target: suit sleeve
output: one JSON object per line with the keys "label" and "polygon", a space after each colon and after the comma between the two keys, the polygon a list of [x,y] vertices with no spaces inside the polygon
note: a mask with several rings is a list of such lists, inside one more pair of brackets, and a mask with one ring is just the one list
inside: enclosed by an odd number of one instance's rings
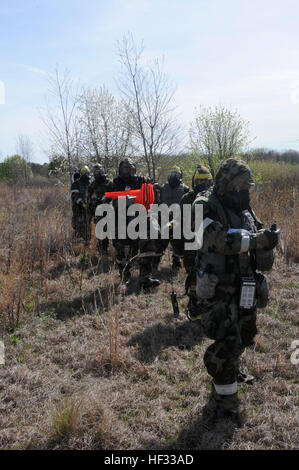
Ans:
{"label": "suit sleeve", "polygon": [[71,197],[72,205],[76,204],[76,203],[80,196],[79,186],[77,182],[73,182],[71,186],[71,190],[70,193]]}
{"label": "suit sleeve", "polygon": [[202,200],[194,201],[193,209],[197,203],[203,205],[203,241],[202,248],[204,252],[221,254],[226,255],[235,255],[245,251],[251,248],[251,237],[241,230],[230,233],[226,230],[224,228],[220,221],[218,221],[214,213],[206,201]]}

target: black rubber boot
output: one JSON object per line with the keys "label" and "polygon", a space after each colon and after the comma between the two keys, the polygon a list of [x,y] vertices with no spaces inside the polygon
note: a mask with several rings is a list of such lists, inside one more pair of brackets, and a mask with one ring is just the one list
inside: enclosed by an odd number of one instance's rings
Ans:
{"label": "black rubber boot", "polygon": [[140,282],[140,286],[145,289],[153,288],[154,287],[158,287],[160,285],[160,281],[157,279],[153,279],[149,277],[145,277],[147,278],[143,278]]}
{"label": "black rubber boot", "polygon": [[251,375],[247,374],[243,371],[239,370],[237,374],[237,382],[240,384],[244,383],[246,384],[253,385],[254,381],[255,381],[255,377]]}

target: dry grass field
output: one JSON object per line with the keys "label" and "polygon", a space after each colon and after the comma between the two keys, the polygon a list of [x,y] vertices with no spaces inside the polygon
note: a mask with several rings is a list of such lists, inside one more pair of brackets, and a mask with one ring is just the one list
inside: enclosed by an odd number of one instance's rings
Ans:
{"label": "dry grass field", "polygon": [[[88,248],[72,242],[71,215],[67,189],[57,187],[23,188],[0,185],[0,319],[5,349],[5,365],[0,365],[0,449],[162,449],[166,450],[219,449],[299,449],[298,380],[298,366],[291,362],[291,343],[299,338],[298,328],[299,320],[298,292],[299,284],[299,213],[296,183],[291,185],[268,185],[256,188],[252,204],[260,218],[270,224],[275,220],[281,228],[281,243],[276,252],[275,266],[268,276],[271,288],[271,300],[268,306],[258,314],[258,333],[254,346],[242,355],[242,367],[257,378],[254,386],[240,386],[240,396],[244,419],[242,427],[236,427],[229,421],[214,422],[213,406],[210,400],[210,379],[203,364],[203,354],[210,340],[203,336],[200,326],[189,321],[184,312],[188,300],[184,296],[184,269],[175,274],[170,269],[171,252],[165,254],[159,271],[160,287],[152,292],[138,291],[138,270],[133,271],[133,280],[128,289],[120,284],[112,246],[108,259],[98,259],[95,237]],[[180,297],[180,317],[174,317],[170,300],[172,286]]]}

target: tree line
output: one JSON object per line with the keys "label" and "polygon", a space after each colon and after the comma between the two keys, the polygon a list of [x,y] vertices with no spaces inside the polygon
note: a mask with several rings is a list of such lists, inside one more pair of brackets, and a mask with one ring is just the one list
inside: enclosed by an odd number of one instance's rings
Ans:
{"label": "tree line", "polygon": [[[49,85],[46,108],[42,117],[50,142],[47,154],[49,161],[47,169],[49,175],[70,182],[73,173],[83,165],[102,164],[110,175],[116,175],[120,161],[129,157],[135,161],[138,171],[157,181],[161,180],[171,165],[191,156],[193,161],[208,166],[214,176],[222,160],[238,155],[249,161],[253,158],[282,162],[299,163],[299,152],[291,150],[281,152],[267,149],[249,149],[254,140],[250,137],[250,123],[243,119],[237,111],[229,109],[221,105],[213,107],[200,107],[195,110],[193,119],[187,132],[182,129],[178,119],[178,111],[175,105],[175,97],[176,87],[165,74],[163,59],[146,60],[143,43],[137,44],[131,34],[127,34],[116,45],[116,53],[119,63],[119,73],[117,78],[118,96],[114,96],[104,84],[94,89],[78,86],[67,71],[60,73],[58,66],[54,75],[49,75],[48,80]],[[15,167],[15,175],[22,175],[25,183],[32,177],[33,167],[29,165],[33,147],[26,136],[18,136],[18,154],[0,164],[0,179],[12,179],[10,168]]]}

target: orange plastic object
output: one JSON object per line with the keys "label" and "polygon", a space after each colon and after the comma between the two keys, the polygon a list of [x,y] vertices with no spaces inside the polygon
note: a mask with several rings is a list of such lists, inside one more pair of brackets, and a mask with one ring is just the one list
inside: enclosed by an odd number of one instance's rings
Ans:
{"label": "orange plastic object", "polygon": [[105,197],[114,199],[118,199],[120,197],[131,196],[135,197],[134,204],[142,204],[149,212],[154,201],[154,196],[153,185],[148,183],[143,183],[140,189],[136,190],[132,190],[113,192],[106,192]]}

